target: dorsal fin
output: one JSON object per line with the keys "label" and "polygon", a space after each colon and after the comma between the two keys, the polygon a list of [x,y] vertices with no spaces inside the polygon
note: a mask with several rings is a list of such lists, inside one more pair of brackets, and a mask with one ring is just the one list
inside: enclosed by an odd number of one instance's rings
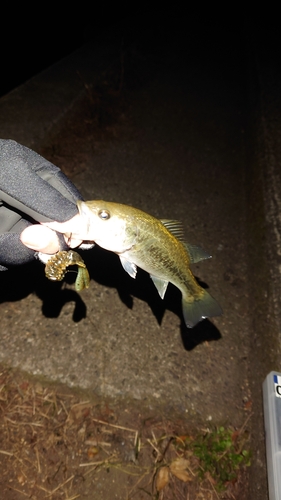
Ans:
{"label": "dorsal fin", "polygon": [[184,233],[183,226],[181,222],[176,220],[162,219],[160,221],[172,235],[178,239],[179,241],[184,242]]}
{"label": "dorsal fin", "polygon": [[196,263],[202,260],[206,259],[211,258],[211,255],[201,248],[195,245],[190,244],[186,243],[184,236],[183,224],[179,221],[175,220],[164,219],[160,219],[161,223],[168,229],[171,234],[175,237],[182,243],[183,243],[186,249],[191,263]]}

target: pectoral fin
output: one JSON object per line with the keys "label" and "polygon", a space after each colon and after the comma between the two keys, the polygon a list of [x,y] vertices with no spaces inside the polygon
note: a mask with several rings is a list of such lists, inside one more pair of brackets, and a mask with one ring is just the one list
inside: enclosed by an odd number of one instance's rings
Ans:
{"label": "pectoral fin", "polygon": [[164,298],[167,287],[169,282],[159,278],[152,275],[150,275],[151,278],[159,294],[162,299]]}
{"label": "pectoral fin", "polygon": [[124,269],[132,278],[136,278],[137,272],[137,266],[133,263],[129,261],[125,258],[123,256],[119,255],[120,260],[122,265]]}

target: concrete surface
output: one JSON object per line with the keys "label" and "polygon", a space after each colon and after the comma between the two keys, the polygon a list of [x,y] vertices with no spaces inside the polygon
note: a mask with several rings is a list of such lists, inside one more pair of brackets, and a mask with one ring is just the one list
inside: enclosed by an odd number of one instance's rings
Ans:
{"label": "concrete surface", "polygon": [[[91,135],[77,139],[77,157],[83,156],[83,167],[72,178],[86,199],[100,198],[131,204],[161,218],[175,218],[183,221],[188,241],[203,246],[214,257],[193,267],[194,274],[206,285],[225,311],[222,317],[204,321],[191,331],[182,325],[179,293],[170,285],[163,304],[146,273],[139,272],[136,282],[125,274],[116,256],[97,248],[83,254],[91,274],[91,288],[78,296],[70,283],[65,288],[45,280],[41,264],[1,274],[0,312],[1,316],[1,361],[32,373],[87,389],[100,396],[135,402],[166,412],[178,411],[193,422],[231,423],[239,428],[246,421],[252,403],[253,415],[251,421],[253,460],[248,498],[265,499],[267,492],[261,390],[262,381],[271,369],[279,369],[280,284],[279,175],[278,167],[280,114],[272,104],[271,85],[263,65],[257,65],[250,53],[258,48],[251,41],[248,60],[241,58],[239,48],[216,51],[199,58],[170,49],[142,59],[145,76],[135,88],[126,91],[126,114],[115,123],[115,136],[105,134],[99,145]],[[84,78],[93,79],[103,69],[104,54],[92,54],[93,47],[88,45],[0,100],[0,133],[2,138],[12,138],[40,152],[47,144],[51,149],[69,116],[69,109],[75,115],[83,95],[83,85],[76,74],[88,70],[90,60],[95,71]],[[62,157],[61,162],[71,173],[72,158]],[[279,102],[278,85],[274,99]]]}

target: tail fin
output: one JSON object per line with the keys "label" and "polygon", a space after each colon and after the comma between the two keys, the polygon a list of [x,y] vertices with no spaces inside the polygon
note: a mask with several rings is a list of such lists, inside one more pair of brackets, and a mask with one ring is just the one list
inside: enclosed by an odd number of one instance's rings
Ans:
{"label": "tail fin", "polygon": [[222,310],[218,303],[211,296],[208,292],[204,290],[204,293],[200,299],[196,299],[192,302],[186,301],[183,297],[182,302],[183,314],[186,325],[189,328],[193,328],[196,324],[202,320],[207,317],[219,316],[222,314]]}

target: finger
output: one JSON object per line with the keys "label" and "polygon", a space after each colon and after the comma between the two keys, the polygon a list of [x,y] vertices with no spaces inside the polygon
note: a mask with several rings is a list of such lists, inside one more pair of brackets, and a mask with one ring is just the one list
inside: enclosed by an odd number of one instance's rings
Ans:
{"label": "finger", "polygon": [[87,224],[83,218],[78,214],[71,219],[65,222],[61,223],[55,221],[53,222],[47,222],[41,223],[43,227],[47,227],[53,230],[66,235],[71,239],[71,247],[75,241],[75,243],[79,241],[79,245],[82,241],[87,239]]}
{"label": "finger", "polygon": [[20,235],[20,239],[23,244],[29,248],[42,253],[53,254],[60,250],[60,245],[56,233],[52,230],[39,224],[35,224],[37,225],[32,225],[24,229]]}

